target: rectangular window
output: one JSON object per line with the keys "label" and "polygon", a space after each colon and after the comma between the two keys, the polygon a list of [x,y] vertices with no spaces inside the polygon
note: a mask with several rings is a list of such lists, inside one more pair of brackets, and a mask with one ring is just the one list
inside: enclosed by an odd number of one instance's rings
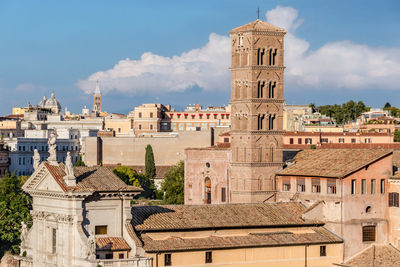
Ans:
{"label": "rectangular window", "polygon": [[100,226],[95,226],[95,234],[98,235],[106,235],[107,233],[107,225],[102,225]]}
{"label": "rectangular window", "polygon": [[296,179],[297,187],[297,192],[305,192],[305,179],[303,178],[298,178]]}
{"label": "rectangular window", "polygon": [[154,113],[150,112],[150,118],[153,118],[153,114]]}
{"label": "rectangular window", "polygon": [[164,257],[164,266],[171,266],[172,264],[172,258],[171,256],[173,255],[169,254],[165,254]]}
{"label": "rectangular window", "polygon": [[327,255],[326,252],[326,246],[320,246],[320,256],[323,257]]}
{"label": "rectangular window", "polygon": [[356,194],[356,180],[351,180],[351,194],[354,195]]}
{"label": "rectangular window", "polygon": [[339,138],[339,143],[344,143],[344,138]]}
{"label": "rectangular window", "polygon": [[306,138],[305,140],[305,144],[312,144],[312,139],[310,138]]}
{"label": "rectangular window", "polygon": [[119,259],[124,259],[124,253],[119,253]]}
{"label": "rectangular window", "polygon": [[364,179],[362,179],[361,188],[361,194],[366,194],[366,180]]}
{"label": "rectangular window", "polygon": [[54,228],[52,228],[52,253],[54,254],[56,253],[57,241],[57,230]]}
{"label": "rectangular window", "polygon": [[142,118],[142,113],[140,111],[138,115],[140,115],[137,117]]}
{"label": "rectangular window", "polygon": [[381,179],[380,183],[381,187],[380,188],[381,190],[381,194],[384,194],[385,192],[385,179]]}
{"label": "rectangular window", "polygon": [[290,191],[291,187],[290,180],[290,178],[286,178],[286,177],[282,179],[282,190],[285,191]]}
{"label": "rectangular window", "polygon": [[320,179],[318,178],[313,178],[312,181],[312,192],[315,193],[319,193],[321,192]]}
{"label": "rectangular window", "polygon": [[328,143],[328,138],[321,138],[321,143]]}
{"label": "rectangular window", "polygon": [[107,259],[113,259],[113,254],[109,254],[111,253],[105,255],[106,260]]}
{"label": "rectangular window", "polygon": [[399,207],[399,193],[395,192],[391,192],[388,194],[389,202],[389,207]]}
{"label": "rectangular window", "polygon": [[221,189],[221,202],[226,202],[226,189],[227,188],[223,187]]}
{"label": "rectangular window", "polygon": [[298,138],[298,144],[302,144],[302,138]]}
{"label": "rectangular window", "polygon": [[290,138],[290,144],[294,144],[294,139],[292,138]]}
{"label": "rectangular window", "polygon": [[212,263],[212,252],[208,251],[206,252],[205,253],[205,263]]}
{"label": "rectangular window", "polygon": [[376,226],[363,226],[362,231],[362,241],[365,242],[371,242],[375,241],[376,231]]}
{"label": "rectangular window", "polygon": [[356,143],[356,139],[354,138],[352,138],[351,141],[351,143]]}
{"label": "rectangular window", "polygon": [[328,179],[327,182],[327,193],[330,194],[336,194],[336,179]]}
{"label": "rectangular window", "polygon": [[376,190],[376,181],[377,180],[373,179],[371,181],[371,194],[375,194]]}

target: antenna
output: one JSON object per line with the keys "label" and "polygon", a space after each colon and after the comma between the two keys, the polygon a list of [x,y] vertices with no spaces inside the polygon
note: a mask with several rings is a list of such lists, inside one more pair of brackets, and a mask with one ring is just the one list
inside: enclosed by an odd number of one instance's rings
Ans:
{"label": "antenna", "polygon": [[257,17],[259,20],[260,11],[259,6],[257,9]]}

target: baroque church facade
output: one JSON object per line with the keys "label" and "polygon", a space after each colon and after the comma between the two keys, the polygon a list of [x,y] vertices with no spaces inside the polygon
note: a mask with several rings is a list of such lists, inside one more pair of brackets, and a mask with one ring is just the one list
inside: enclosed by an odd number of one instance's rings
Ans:
{"label": "baroque church facade", "polygon": [[[283,131],[283,120],[284,56],[284,40],[285,30],[258,19],[258,20],[234,29],[230,32],[231,42],[231,98],[230,103],[232,107],[232,127],[230,133],[232,145],[223,147],[216,146],[202,149],[185,149],[185,204],[224,203],[251,203],[264,201],[272,195],[275,187],[274,182],[275,174],[283,165],[282,141]],[[217,167],[224,161],[230,163],[224,168]]]}

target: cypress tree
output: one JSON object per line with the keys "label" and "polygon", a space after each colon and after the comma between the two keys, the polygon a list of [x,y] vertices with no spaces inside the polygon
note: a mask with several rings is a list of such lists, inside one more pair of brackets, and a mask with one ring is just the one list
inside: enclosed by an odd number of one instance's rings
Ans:
{"label": "cypress tree", "polygon": [[149,143],[146,147],[145,162],[145,172],[146,176],[150,179],[153,179],[156,175],[156,169],[155,165],[154,156],[152,148],[150,144]]}

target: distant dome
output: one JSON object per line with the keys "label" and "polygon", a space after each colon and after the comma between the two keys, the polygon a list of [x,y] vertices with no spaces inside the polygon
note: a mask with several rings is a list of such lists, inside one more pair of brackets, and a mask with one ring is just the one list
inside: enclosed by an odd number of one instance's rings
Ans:
{"label": "distant dome", "polygon": [[61,109],[61,105],[59,102],[55,97],[54,93],[52,93],[50,99],[46,99],[45,95],[39,105],[39,106],[43,108],[49,109],[54,113],[60,113],[62,108]]}
{"label": "distant dome", "polygon": [[44,108],[47,100],[46,96],[43,96],[43,98],[41,102],[39,103],[39,107]]}

